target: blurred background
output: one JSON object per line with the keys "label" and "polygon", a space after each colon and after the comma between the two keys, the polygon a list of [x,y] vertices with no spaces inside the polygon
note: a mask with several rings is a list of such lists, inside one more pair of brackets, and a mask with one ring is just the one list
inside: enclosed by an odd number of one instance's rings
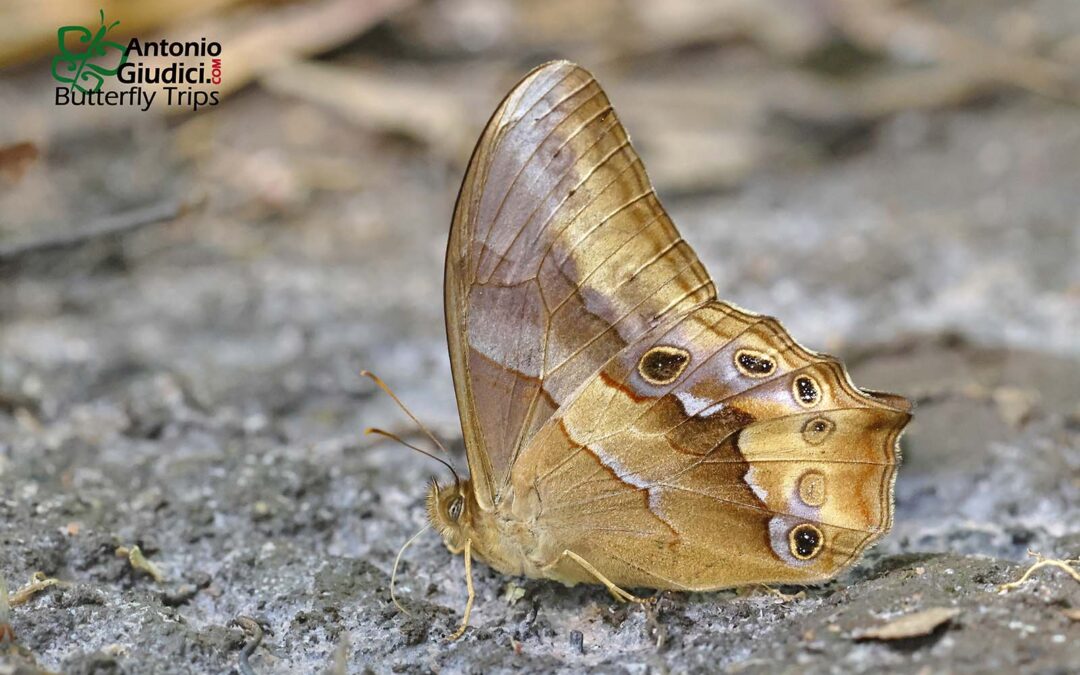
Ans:
{"label": "blurred background", "polygon": [[[892,670],[1048,672],[1080,661],[1080,583],[1047,569],[1029,590],[998,597],[995,586],[1020,575],[1028,548],[1061,559],[1080,556],[1080,7],[1076,0],[597,0],[123,1],[14,1],[0,8],[0,572],[14,593],[38,570],[65,583],[18,602],[10,617],[19,644],[0,647],[0,662],[67,672],[223,672],[237,667],[247,636],[230,621],[253,614],[275,630],[250,659],[257,672],[572,670],[595,666],[613,672],[714,669],[770,673],[797,663],[801,672]],[[602,591],[507,579],[480,567],[475,629],[454,646],[442,644],[465,602],[461,567],[430,534],[408,555],[401,585],[416,618],[403,617],[388,601],[388,574],[397,549],[423,522],[424,480],[439,467],[420,456],[361,436],[367,424],[415,433],[358,372],[373,369],[438,433],[462,450],[442,318],[442,264],[453,202],[473,144],[501,97],[531,68],[551,58],[569,58],[593,71],[621,116],[665,205],[716,280],[721,298],[780,318],[802,344],[846,357],[860,386],[903,393],[918,403],[898,484],[896,529],[856,571],[791,603],[753,592],[671,596],[648,612],[613,607]],[[211,39],[222,45],[221,104],[201,108],[56,106],[51,72],[60,25],[100,26],[102,10],[110,41]],[[896,644],[856,641],[862,626],[935,605],[961,610],[951,625]],[[157,582],[115,551],[136,545],[163,573]]]}

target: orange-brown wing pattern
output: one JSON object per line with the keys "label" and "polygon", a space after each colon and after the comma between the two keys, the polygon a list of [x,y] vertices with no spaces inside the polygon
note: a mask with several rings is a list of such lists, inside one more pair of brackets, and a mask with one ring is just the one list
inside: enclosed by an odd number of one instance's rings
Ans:
{"label": "orange-brown wing pattern", "polygon": [[[896,440],[909,418],[906,401],[898,397],[872,395],[854,388],[839,361],[801,348],[774,319],[744,312],[714,301],[656,329],[622,350],[547,422],[521,456],[514,472],[515,493],[540,506],[535,523],[553,549],[571,548],[618,585],[704,590],[760,582],[810,582],[834,576],[891,527],[892,489],[897,460]],[[593,581],[571,562],[555,577],[567,580]]]}
{"label": "orange-brown wing pattern", "polygon": [[518,453],[575,389],[629,344],[654,327],[715,297],[713,283],[691,249],[683,242],[659,202],[641,164],[603,91],[588,72],[568,62],[554,62],[534,70],[505,98],[486,127],[471,160],[455,210],[446,262],[445,297],[448,341],[471,474],[477,500],[484,509],[496,504]]}

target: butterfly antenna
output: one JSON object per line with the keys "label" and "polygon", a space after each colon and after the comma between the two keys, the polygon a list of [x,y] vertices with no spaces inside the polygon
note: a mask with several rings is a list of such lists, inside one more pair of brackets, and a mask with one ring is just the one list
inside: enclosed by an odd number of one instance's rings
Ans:
{"label": "butterfly antenna", "polygon": [[365,429],[365,434],[371,435],[372,434],[385,437],[395,441],[413,450],[439,462],[449,469],[453,475],[455,480],[455,484],[460,484],[460,479],[454,467],[446,460],[428,451],[407,442],[396,434],[379,428],[371,427]]}
{"label": "butterfly antenna", "polygon": [[445,453],[449,455],[449,451],[443,445],[425,425],[413,414],[384,382],[376,375],[364,369],[360,374],[369,378],[386,393],[391,397],[394,401],[419,428]]}
{"label": "butterfly antenna", "polygon": [[407,540],[405,544],[400,548],[395,559],[390,584],[390,592],[391,598],[396,607],[403,613],[411,618],[414,616],[397,600],[395,593],[395,588],[396,578],[402,556],[406,549],[413,544],[416,539],[430,528],[431,524],[429,523]]}
{"label": "butterfly antenna", "polygon": [[[449,457],[453,457],[447,449],[429,429],[413,414],[381,378],[369,371],[363,370],[360,374],[370,379],[392,399],[398,406],[417,426],[441,451]],[[409,447],[431,456],[429,453],[422,451],[391,434],[383,433],[383,434],[400,442]],[[461,483],[457,473],[448,462],[443,461],[455,476],[455,482]]]}

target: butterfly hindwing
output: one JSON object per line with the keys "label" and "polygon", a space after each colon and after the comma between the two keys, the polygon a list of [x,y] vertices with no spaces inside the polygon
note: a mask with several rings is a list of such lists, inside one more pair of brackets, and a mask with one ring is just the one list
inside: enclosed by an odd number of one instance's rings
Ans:
{"label": "butterfly hindwing", "polygon": [[[544,425],[515,468],[515,493],[535,492],[541,508],[537,526],[615,576],[622,584],[687,589],[717,588],[755,582],[808,582],[830,577],[849,563],[891,526],[891,493],[896,465],[896,439],[909,418],[905,408],[894,407],[856,389],[837,360],[810,352],[796,344],[774,319],[746,313],[718,301],[698,308],[627,347],[594,376]],[[649,369],[650,354],[682,354],[681,369]]]}

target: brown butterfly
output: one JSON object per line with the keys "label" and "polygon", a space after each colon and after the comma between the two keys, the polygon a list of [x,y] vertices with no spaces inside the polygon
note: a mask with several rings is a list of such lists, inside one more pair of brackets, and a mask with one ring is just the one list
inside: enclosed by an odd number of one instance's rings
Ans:
{"label": "brown butterfly", "polygon": [[[464,553],[468,577],[473,556],[503,573],[575,583],[600,583],[621,600],[639,600],[624,589],[639,587],[701,591],[758,583],[811,583],[829,579],[850,565],[891,527],[899,435],[911,417],[906,398],[857,389],[837,358],[809,351],[794,341],[776,320],[718,301],[711,278],[665,212],[608,99],[589,71],[562,60],[532,70],[504,99],[487,125],[472,156],[456,205],[445,265],[446,327],[470,475],[448,487],[433,483],[428,499],[429,517],[452,553]],[[469,578],[469,600],[458,637],[466,627],[474,598]]]}

